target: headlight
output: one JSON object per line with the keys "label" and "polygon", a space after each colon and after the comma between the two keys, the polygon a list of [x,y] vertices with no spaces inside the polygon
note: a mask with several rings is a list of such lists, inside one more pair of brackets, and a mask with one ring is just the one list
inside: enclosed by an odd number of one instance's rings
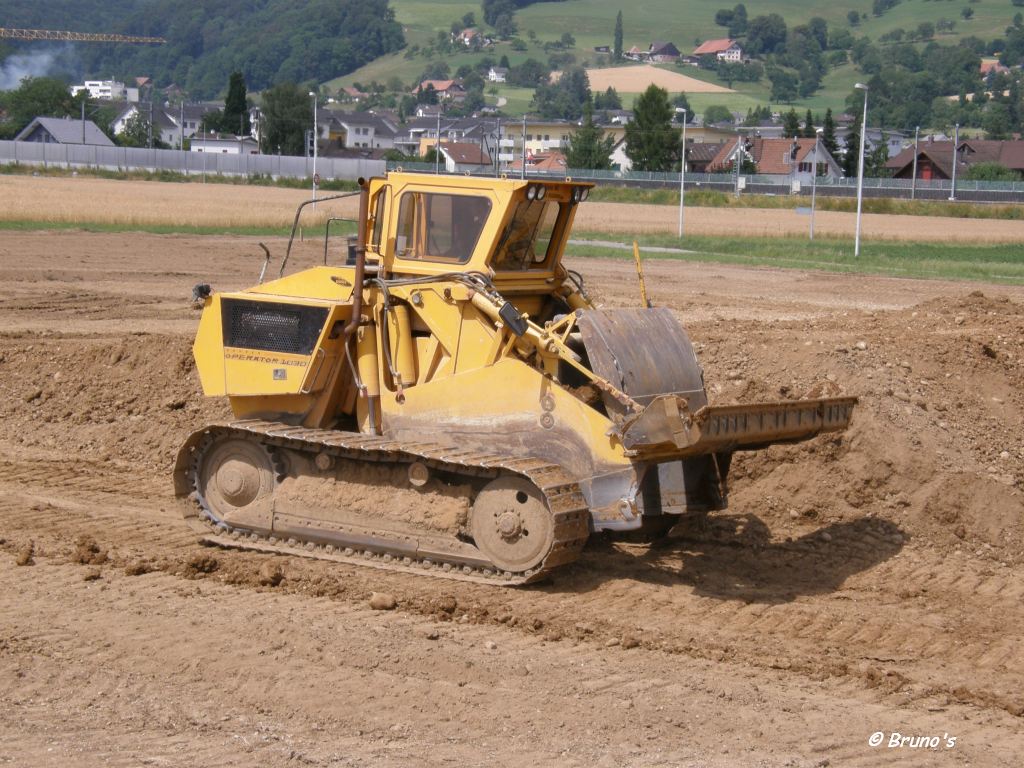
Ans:
{"label": "headlight", "polygon": [[531,184],[527,189],[526,196],[529,201],[533,201],[537,194],[537,188]]}
{"label": "headlight", "polygon": [[542,186],[537,187],[536,200],[543,200],[546,194],[546,187]]}
{"label": "headlight", "polygon": [[589,196],[589,189],[582,187],[580,195],[580,201],[586,201]]}

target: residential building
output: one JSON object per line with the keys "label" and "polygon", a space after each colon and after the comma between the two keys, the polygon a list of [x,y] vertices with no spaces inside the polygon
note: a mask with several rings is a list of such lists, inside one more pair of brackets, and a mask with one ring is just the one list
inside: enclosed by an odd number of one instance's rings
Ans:
{"label": "residential building", "polygon": [[742,61],[743,57],[741,46],[734,40],[728,38],[705,41],[693,51],[693,55],[699,57],[714,55],[717,59],[732,62],[738,62]]}
{"label": "residential building", "polygon": [[110,126],[115,134],[122,134],[133,117],[139,114],[147,121],[152,116],[153,138],[173,148],[180,147],[182,136],[189,139],[200,127],[202,116],[216,108],[208,106],[194,105],[185,105],[185,126],[182,130],[182,107],[155,107],[151,110],[149,104],[136,104],[128,103],[118,114]]}
{"label": "residential building", "polygon": [[508,68],[502,67],[490,67],[488,74],[488,81],[500,83],[505,83],[508,75]]}
{"label": "residential building", "polygon": [[460,173],[477,171],[491,167],[493,160],[480,145],[475,143],[449,142],[441,142],[440,147],[441,154],[447,173]]}
{"label": "residential building", "polygon": [[63,118],[36,117],[15,137],[15,141],[43,143],[71,144],[101,146],[114,146],[114,144],[94,122],[88,120],[84,121],[76,119]]}
{"label": "residential building", "polygon": [[258,154],[259,146],[255,139],[249,136],[241,137],[235,135],[227,134],[199,132],[193,137],[190,147],[191,152],[211,154]]}
{"label": "residential building", "polygon": [[353,87],[349,86],[340,89],[339,94],[342,101],[346,101],[356,103],[367,97],[368,94]]}
{"label": "residential building", "polygon": [[[744,149],[756,165],[758,175],[785,177],[801,184],[810,184],[814,175],[815,158],[818,168],[817,175],[834,178],[842,176],[841,168],[837,162],[819,141],[813,138],[788,138],[768,139],[755,137],[744,141]],[[708,173],[725,173],[739,150],[738,141],[724,143],[707,167]]]}
{"label": "residential building", "polygon": [[465,98],[466,92],[460,80],[455,79],[449,80],[423,80],[412,93],[416,96],[421,91],[432,87],[436,93],[439,100],[444,101],[462,102]]}
{"label": "residential building", "polygon": [[727,142],[693,142],[687,141],[686,150],[686,166],[687,172],[698,173],[707,173],[709,166]]}
{"label": "residential building", "polygon": [[647,60],[654,62],[674,62],[679,58],[680,52],[676,46],[670,42],[657,42],[652,42],[647,53]]}
{"label": "residential building", "polygon": [[467,47],[483,47],[492,44],[492,40],[484,35],[474,28],[467,28],[453,35],[453,42],[460,43]]}
{"label": "residential building", "polygon": [[[564,152],[553,149],[542,152],[534,153],[528,153],[526,157],[526,174],[549,174],[565,176],[567,172],[567,163]],[[523,162],[521,157],[509,164],[509,171],[521,171]]]}
{"label": "residential building", "polygon": [[[978,163],[996,163],[1017,173],[1019,177],[1024,178],[1024,141],[970,140],[961,140],[956,146],[957,174],[962,174]],[[952,178],[954,143],[950,141],[929,141],[919,141],[917,153],[917,178],[925,180]],[[912,145],[887,161],[886,168],[893,172],[894,177],[908,179],[913,177],[915,151]]]}
{"label": "residential building", "polygon": [[329,122],[327,139],[332,147],[343,149],[361,148],[390,149],[395,147],[395,139],[399,131],[396,123],[375,112],[343,112],[324,109],[320,115]]}
{"label": "residential building", "polygon": [[127,90],[125,84],[121,82],[110,80],[104,81],[86,81],[81,85],[74,85],[70,86],[71,94],[74,96],[83,91],[87,91],[91,99],[112,101],[117,100],[123,100],[127,98]]}

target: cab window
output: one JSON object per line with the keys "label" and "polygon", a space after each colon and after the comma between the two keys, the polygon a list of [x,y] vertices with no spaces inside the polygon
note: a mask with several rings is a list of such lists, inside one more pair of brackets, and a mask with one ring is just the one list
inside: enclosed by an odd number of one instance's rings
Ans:
{"label": "cab window", "polygon": [[396,254],[399,258],[458,263],[467,263],[471,257],[491,209],[491,200],[481,196],[454,195],[422,192],[406,192],[401,197],[396,238]]}
{"label": "cab window", "polygon": [[546,262],[551,242],[557,229],[568,214],[569,204],[551,201],[523,200],[519,204],[505,229],[499,242],[494,261],[494,268],[498,270],[520,271],[538,267]]}

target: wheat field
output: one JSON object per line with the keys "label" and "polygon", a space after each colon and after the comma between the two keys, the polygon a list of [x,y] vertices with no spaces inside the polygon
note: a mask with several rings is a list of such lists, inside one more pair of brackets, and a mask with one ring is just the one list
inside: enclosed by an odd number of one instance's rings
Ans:
{"label": "wheat field", "polygon": [[[297,205],[311,196],[308,190],[223,184],[173,183],[97,179],[92,177],[0,176],[0,220],[67,226],[71,224],[153,227],[158,226],[190,228],[285,228],[291,226]],[[1024,243],[1024,221],[867,214],[863,216],[862,234],[865,239],[931,242]],[[692,207],[686,209],[686,233],[694,235],[757,237],[802,236],[808,232],[809,217],[790,209],[748,209]],[[679,210],[673,206],[627,203],[589,202],[581,205],[574,228],[581,231],[633,234],[676,233]],[[822,235],[853,236],[856,216],[851,213],[818,211],[815,220],[815,230]],[[321,203],[315,215],[307,208],[302,224],[321,224],[329,216],[356,216],[356,198]]]}

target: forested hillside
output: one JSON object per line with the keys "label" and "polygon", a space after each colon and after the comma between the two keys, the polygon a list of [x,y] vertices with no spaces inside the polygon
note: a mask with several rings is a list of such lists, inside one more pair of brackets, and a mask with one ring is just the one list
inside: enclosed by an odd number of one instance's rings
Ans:
{"label": "forested hillside", "polygon": [[[353,70],[382,55],[402,47],[405,39],[386,0],[205,0],[183,3],[178,0],[59,0],[31,5],[20,0],[0,0],[0,25],[163,36],[168,44],[157,46],[83,44],[75,45],[75,74],[125,79],[140,75],[151,76],[159,87],[174,82],[196,97],[210,97],[222,92],[231,71],[242,71],[249,88],[256,91],[280,81],[325,80]],[[25,51],[28,45],[10,45],[6,51]]]}

